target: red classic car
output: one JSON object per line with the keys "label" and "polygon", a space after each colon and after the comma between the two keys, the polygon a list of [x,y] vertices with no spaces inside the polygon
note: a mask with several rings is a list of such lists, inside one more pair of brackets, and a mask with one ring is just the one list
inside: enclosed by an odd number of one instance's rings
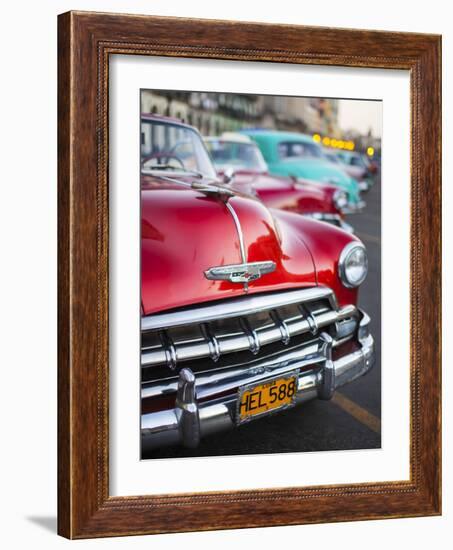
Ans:
{"label": "red classic car", "polygon": [[171,119],[144,114],[141,129],[142,164],[141,189],[141,255],[142,349],[141,424],[142,456],[152,456],[152,449],[168,445],[197,446],[202,438],[299,404],[313,398],[330,399],[337,388],[366,373],[374,363],[374,342],[369,330],[369,316],[357,307],[358,288],[367,275],[367,257],[364,245],[354,236],[333,226],[286,211],[270,209],[254,197],[236,191],[218,181],[216,173],[199,133],[194,128]]}
{"label": "red classic car", "polygon": [[258,146],[247,136],[235,133],[226,133],[219,137],[205,137],[204,139],[219,175],[228,183],[241,192],[254,194],[269,207],[300,213],[335,225],[351,233],[354,228],[343,219],[348,207],[348,198],[346,192],[333,185],[316,183],[300,178],[279,177],[270,175],[266,163]]}

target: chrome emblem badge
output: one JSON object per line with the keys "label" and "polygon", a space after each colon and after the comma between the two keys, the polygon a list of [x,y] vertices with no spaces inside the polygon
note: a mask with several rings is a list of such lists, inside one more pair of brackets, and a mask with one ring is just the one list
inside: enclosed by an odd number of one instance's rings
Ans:
{"label": "chrome emblem badge", "polygon": [[204,272],[207,279],[212,280],[222,280],[229,281],[233,283],[239,283],[244,284],[258,279],[263,275],[275,271],[277,265],[272,261],[263,261],[259,262],[254,262],[213,267]]}

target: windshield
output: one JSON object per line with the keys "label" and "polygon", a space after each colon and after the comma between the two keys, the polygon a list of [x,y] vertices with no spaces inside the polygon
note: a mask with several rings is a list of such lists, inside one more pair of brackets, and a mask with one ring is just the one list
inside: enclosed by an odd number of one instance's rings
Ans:
{"label": "windshield", "polygon": [[141,163],[142,171],[153,171],[177,173],[190,173],[209,178],[216,179],[216,174],[208,154],[200,137],[193,129],[175,124],[153,120],[142,120],[141,127]]}
{"label": "windshield", "polygon": [[359,155],[353,155],[350,160],[350,164],[354,166],[365,168],[367,167],[365,162],[363,158]]}
{"label": "windshield", "polygon": [[209,139],[206,144],[216,167],[224,170],[228,168],[232,168],[236,170],[242,169],[263,172],[267,172],[267,166],[261,153],[255,144],[220,140],[215,140]]}
{"label": "windshield", "polygon": [[340,160],[339,159],[334,153],[328,152],[324,152],[325,157],[331,162],[335,164],[340,164]]}
{"label": "windshield", "polygon": [[311,157],[322,158],[323,156],[321,148],[314,143],[306,142],[292,142],[280,142],[278,145],[278,151],[279,157],[283,159],[294,158],[306,158]]}

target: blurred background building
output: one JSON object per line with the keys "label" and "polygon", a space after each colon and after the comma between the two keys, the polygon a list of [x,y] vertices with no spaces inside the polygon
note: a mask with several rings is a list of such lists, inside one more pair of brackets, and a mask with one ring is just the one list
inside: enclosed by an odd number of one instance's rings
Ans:
{"label": "blurred background building", "polygon": [[341,101],[350,101],[327,98],[312,98],[243,94],[154,90],[143,90],[141,96],[141,108],[143,113],[153,113],[177,118],[198,128],[201,133],[206,136],[219,135],[226,131],[236,131],[242,128],[260,128],[292,131],[315,135],[326,136],[335,140],[353,140],[357,149],[366,150],[371,144],[376,151],[380,150],[380,137],[369,135],[364,136],[353,130],[344,131],[339,124],[339,106]]}

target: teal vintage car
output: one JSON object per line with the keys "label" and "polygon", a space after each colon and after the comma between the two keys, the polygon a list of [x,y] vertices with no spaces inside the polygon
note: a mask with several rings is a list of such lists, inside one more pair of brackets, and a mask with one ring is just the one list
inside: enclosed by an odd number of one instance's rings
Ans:
{"label": "teal vintage car", "polygon": [[331,163],[325,156],[322,149],[310,136],[298,133],[269,130],[256,129],[240,131],[257,143],[268,165],[270,174],[308,179],[322,183],[334,184],[347,192],[349,201],[349,209],[352,213],[364,207],[365,203],[361,200],[358,182],[346,173],[342,168]]}
{"label": "teal vintage car", "polygon": [[369,167],[363,155],[355,151],[337,150],[333,154],[335,155],[342,165],[343,168],[350,176],[355,178],[359,183],[360,190],[367,191],[374,185],[374,176]]}

